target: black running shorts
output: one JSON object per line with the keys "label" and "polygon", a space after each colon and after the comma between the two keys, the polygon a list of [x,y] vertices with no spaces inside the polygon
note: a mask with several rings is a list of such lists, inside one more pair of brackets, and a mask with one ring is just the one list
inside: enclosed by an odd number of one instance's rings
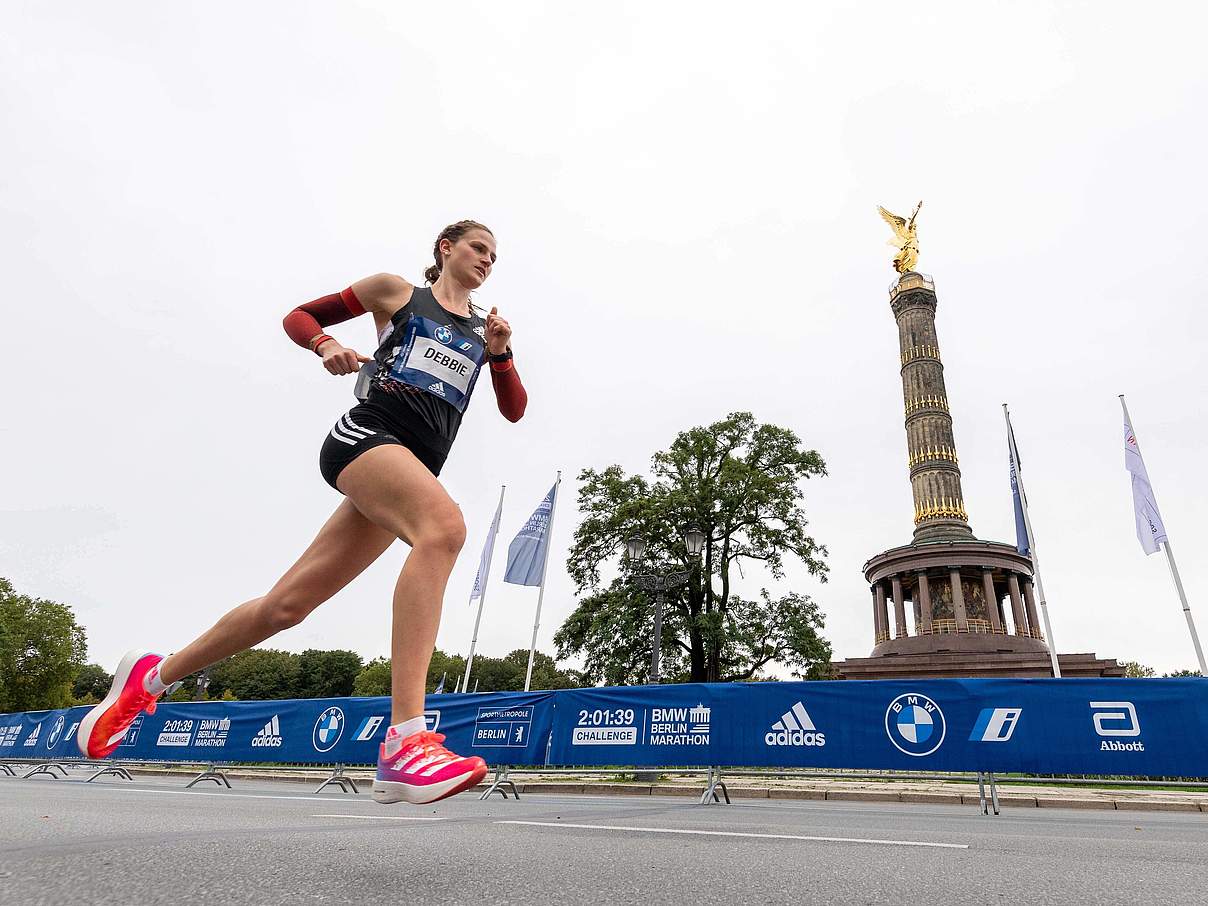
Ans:
{"label": "black running shorts", "polygon": [[439,476],[447,455],[434,450],[423,443],[416,434],[394,420],[385,418],[377,409],[361,404],[341,417],[331,429],[320,450],[319,464],[321,473],[327,483],[338,490],[336,481],[343,468],[366,451],[382,444],[396,444],[409,449],[434,476]]}

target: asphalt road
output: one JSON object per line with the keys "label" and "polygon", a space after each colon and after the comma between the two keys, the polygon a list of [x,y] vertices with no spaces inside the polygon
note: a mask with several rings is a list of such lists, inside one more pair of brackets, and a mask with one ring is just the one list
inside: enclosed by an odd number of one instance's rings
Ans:
{"label": "asphalt road", "polygon": [[1208,901],[1208,814],[1017,809],[989,818],[966,806],[763,800],[738,800],[731,806],[701,806],[681,798],[526,795],[520,800],[482,802],[468,793],[432,807],[378,806],[365,795],[312,794],[299,784],[241,783],[233,790],[182,790],[180,780],[96,781],[0,778],[0,904],[96,904],[513,903],[964,904],[1202,904]]}

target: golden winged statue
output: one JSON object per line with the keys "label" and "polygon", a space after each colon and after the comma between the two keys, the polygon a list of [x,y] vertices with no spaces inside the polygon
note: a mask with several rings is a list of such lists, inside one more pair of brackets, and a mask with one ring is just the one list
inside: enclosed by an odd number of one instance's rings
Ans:
{"label": "golden winged statue", "polygon": [[915,221],[922,204],[921,200],[908,220],[890,212],[879,205],[878,210],[883,219],[888,223],[895,233],[895,239],[888,240],[888,244],[899,250],[893,261],[894,268],[900,275],[914,270],[918,260],[919,251]]}

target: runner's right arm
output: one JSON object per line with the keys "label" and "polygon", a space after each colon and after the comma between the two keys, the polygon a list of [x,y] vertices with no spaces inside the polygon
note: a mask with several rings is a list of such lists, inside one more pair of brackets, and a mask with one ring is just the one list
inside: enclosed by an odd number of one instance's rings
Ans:
{"label": "runner's right arm", "polygon": [[283,320],[284,331],[298,344],[322,356],[324,367],[334,375],[356,373],[360,364],[371,360],[344,346],[323,331],[324,327],[344,322],[368,311],[374,312],[376,320],[386,320],[409,298],[413,287],[401,277],[388,274],[379,274],[356,282],[339,293],[325,296],[295,308]]}

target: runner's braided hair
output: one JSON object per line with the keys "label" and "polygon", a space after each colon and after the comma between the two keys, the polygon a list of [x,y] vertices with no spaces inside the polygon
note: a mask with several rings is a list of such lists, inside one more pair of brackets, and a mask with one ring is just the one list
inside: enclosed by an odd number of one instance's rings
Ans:
{"label": "runner's braided hair", "polygon": [[440,250],[440,243],[446,239],[455,244],[464,235],[471,230],[477,229],[482,230],[493,236],[493,232],[483,224],[472,220],[463,220],[445,227],[438,236],[434,244],[433,253],[435,264],[427,268],[424,274],[426,281],[430,284],[435,283],[441,274],[443,263]]}

